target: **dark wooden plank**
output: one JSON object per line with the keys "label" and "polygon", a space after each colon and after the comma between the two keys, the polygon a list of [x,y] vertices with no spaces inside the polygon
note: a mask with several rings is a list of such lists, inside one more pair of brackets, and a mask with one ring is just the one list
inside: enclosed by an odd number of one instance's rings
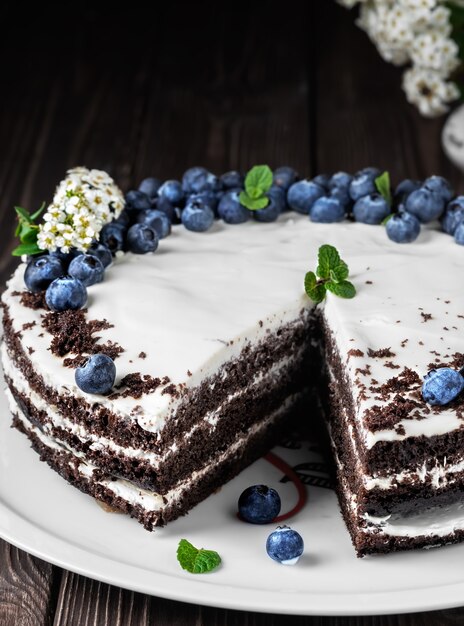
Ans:
{"label": "dark wooden plank", "polygon": [[60,571],[44,561],[31,556],[0,540],[0,625],[5,626],[47,626],[52,623],[61,575]]}

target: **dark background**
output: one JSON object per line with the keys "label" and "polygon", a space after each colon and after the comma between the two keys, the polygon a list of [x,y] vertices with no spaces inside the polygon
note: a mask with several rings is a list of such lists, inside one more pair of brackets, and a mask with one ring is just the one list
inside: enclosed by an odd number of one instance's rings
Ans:
{"label": "dark background", "polygon": [[[306,176],[373,165],[389,170],[395,183],[404,177],[423,178],[433,173],[449,177],[458,192],[464,190],[463,177],[444,157],[439,143],[443,120],[425,120],[407,103],[401,88],[401,71],[383,62],[365,35],[354,26],[354,14],[339,7],[332,0],[270,1],[239,5],[208,2],[154,4],[151,12],[135,1],[119,12],[111,3],[34,5],[3,3],[0,9],[0,278],[3,283],[17,262],[9,255],[13,246],[14,203],[33,209],[52,198],[54,187],[68,168],[79,164],[108,170],[125,191],[147,176],[177,178],[191,165],[203,165],[218,173],[234,168],[245,170],[256,163],[293,166]],[[186,625],[378,625],[423,626],[464,623],[464,610],[375,618],[322,618],[271,616],[187,605],[125,591],[66,572],[31,557],[0,541],[0,625]]]}

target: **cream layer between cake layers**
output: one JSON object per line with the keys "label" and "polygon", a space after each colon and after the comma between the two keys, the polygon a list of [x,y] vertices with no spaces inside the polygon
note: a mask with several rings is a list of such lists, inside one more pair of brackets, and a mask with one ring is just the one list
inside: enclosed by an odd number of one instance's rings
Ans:
{"label": "cream layer between cake layers", "polygon": [[[350,279],[356,286],[357,296],[349,301],[330,295],[319,308],[332,345],[326,354],[330,369],[333,353],[343,368],[343,380],[335,380],[335,392],[351,399],[345,413],[330,418],[345,424],[358,478],[367,491],[395,492],[399,484],[421,484],[425,489],[443,488],[443,477],[455,486],[464,483],[459,474],[464,468],[460,435],[463,420],[461,407],[454,405],[431,411],[418,400],[417,387],[400,391],[402,398],[418,404],[406,417],[384,427],[372,426],[372,409],[390,403],[394,397],[380,399],[376,390],[408,367],[422,379],[434,361],[445,364],[453,362],[453,355],[464,354],[464,310],[460,277],[464,268],[464,251],[449,236],[426,227],[413,244],[399,245],[389,241],[382,227],[351,223],[320,225],[292,213],[271,224],[251,222],[236,227],[217,222],[209,233],[197,234],[176,227],[154,255],[123,255],[106,271],[105,282],[89,287],[88,318],[109,321],[114,327],[98,332],[102,342],[115,341],[126,350],[115,360],[118,380],[133,372],[169,379],[180,392],[175,396],[165,391],[166,384],[140,398],[91,396],[82,392],[74,383],[74,372],[49,350],[51,335],[41,327],[43,310],[26,308],[13,293],[24,290],[24,264],[15,272],[2,299],[32,369],[41,375],[46,386],[63,398],[70,397],[106,408],[126,427],[132,423],[152,436],[159,450],[143,450],[94,435],[86,426],[40,397],[39,390],[31,391],[26,371],[19,373],[17,357],[10,348],[2,353],[5,371],[18,391],[27,395],[39,410],[46,411],[51,425],[59,426],[96,450],[109,448],[122,457],[142,459],[158,469],[173,450],[177,453],[198,420],[208,424],[212,432],[224,422],[229,395],[218,420],[214,411],[200,415],[165,447],[165,433],[172,428],[187,393],[194,392],[207,379],[218,389],[229,384],[226,364],[244,357],[243,348],[263,345],[283,327],[297,323],[308,328],[313,306],[303,291],[304,273],[317,266],[317,249],[326,242],[335,245],[350,268]],[[250,381],[250,389],[273,384],[298,356],[293,353]],[[385,520],[373,515],[366,521],[367,500],[357,514],[359,523],[381,535],[390,532]],[[62,445],[45,427],[38,435],[45,446]],[[431,454],[436,442],[446,438],[448,450],[436,460]],[[435,534],[433,523],[429,532],[422,523],[410,528],[408,536]],[[403,445],[415,453],[400,464]],[[389,348],[393,356],[379,357],[373,353]],[[22,417],[25,429],[37,428]],[[421,440],[421,450],[413,448]]]}

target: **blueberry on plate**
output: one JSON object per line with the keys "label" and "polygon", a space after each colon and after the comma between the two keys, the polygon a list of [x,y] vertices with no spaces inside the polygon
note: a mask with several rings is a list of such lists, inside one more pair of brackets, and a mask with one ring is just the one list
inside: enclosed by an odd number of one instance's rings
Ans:
{"label": "blueberry on plate", "polygon": [[407,197],[405,204],[406,211],[418,218],[420,222],[425,223],[429,222],[440,217],[443,212],[445,204],[445,200],[441,194],[422,186],[421,188],[414,191]]}
{"label": "blueberry on plate", "polygon": [[464,389],[464,381],[463,370],[457,371],[447,367],[444,367],[432,370],[424,377],[424,382],[422,388],[422,395],[425,401],[432,405],[446,405],[457,397]]}
{"label": "blueberry on plate", "polygon": [[126,241],[128,250],[135,254],[144,254],[155,251],[158,247],[159,239],[158,235],[154,228],[142,223],[137,223],[130,227],[127,233],[127,237]]}
{"label": "blueberry on plate", "polygon": [[272,533],[269,536],[266,543],[266,549],[267,553],[271,559],[285,565],[292,565],[298,562],[304,550],[304,543],[303,539],[299,533],[289,527],[284,525],[279,527]]}
{"label": "blueberry on plate", "polygon": [[249,210],[240,203],[239,198],[240,190],[230,190],[224,194],[219,202],[218,209],[219,217],[224,220],[224,222],[231,224],[237,224],[245,222],[250,219],[251,213]]}
{"label": "blueberry on plate", "polygon": [[162,184],[158,190],[159,197],[164,198],[170,202],[173,206],[177,206],[181,204],[184,199],[184,192],[182,186],[180,182],[176,180],[167,180]]}
{"label": "blueberry on plate", "polygon": [[210,190],[206,190],[201,192],[195,193],[190,195],[188,199],[187,204],[192,201],[201,201],[208,205],[213,211],[216,215],[219,201],[222,196],[223,192],[217,192]]}
{"label": "blueberry on plate", "polygon": [[273,521],[279,514],[281,507],[281,502],[280,497],[276,490],[264,485],[253,485],[244,490],[240,496],[238,502],[238,509],[241,519],[247,522],[255,524],[265,524]]}
{"label": "blueberry on plate", "polygon": [[104,276],[104,268],[103,264],[99,258],[92,254],[81,254],[72,260],[67,271],[71,277],[78,279],[87,287],[102,281]]}
{"label": "blueberry on plate", "polygon": [[312,181],[305,179],[295,183],[288,189],[287,196],[287,202],[290,208],[302,214],[308,214],[311,208],[317,199],[325,195],[325,191],[324,188]]}
{"label": "blueberry on plate", "polygon": [[155,209],[152,210],[140,212],[137,217],[137,222],[144,224],[154,229],[160,239],[167,237],[171,232],[171,222],[168,216],[165,212]]}
{"label": "blueberry on plate", "polygon": [[112,222],[104,225],[100,232],[100,242],[110,250],[112,254],[123,249],[125,242],[126,228],[121,224]]}
{"label": "blueberry on plate", "polygon": [[185,208],[182,212],[181,219],[184,226],[189,230],[196,232],[203,232],[209,229],[213,225],[214,219],[214,214],[210,207],[201,201],[194,200],[188,202]]}
{"label": "blueberry on plate", "polygon": [[126,193],[125,199],[125,207],[127,211],[134,211],[150,209],[151,207],[151,203],[149,198],[146,193],[139,190],[131,190]]}
{"label": "blueberry on plate", "polygon": [[86,393],[95,394],[106,394],[111,391],[115,381],[116,371],[115,365],[112,359],[104,354],[98,353],[89,357],[85,364],[79,367],[75,371],[75,381],[78,387]]}
{"label": "blueberry on plate", "polygon": [[85,306],[87,299],[87,291],[85,285],[78,279],[68,276],[55,279],[48,287],[45,295],[46,303],[51,310],[59,312],[67,310],[78,310]]}
{"label": "blueberry on plate", "polygon": [[317,175],[311,180],[316,184],[317,184],[321,187],[326,191],[330,190],[329,189],[330,176],[327,174],[322,173],[322,174]]}
{"label": "blueberry on plate", "polygon": [[386,231],[389,238],[396,243],[409,243],[417,239],[420,232],[420,222],[415,216],[405,211],[402,211],[392,216],[386,223]]}
{"label": "blueberry on plate", "polygon": [[358,222],[375,225],[375,224],[379,224],[390,214],[390,208],[385,198],[380,193],[373,193],[359,198],[355,203],[353,207],[353,214],[356,221]]}
{"label": "blueberry on plate", "polygon": [[61,277],[65,272],[62,262],[58,257],[50,255],[45,255],[33,258],[28,263],[24,275],[24,279],[27,289],[33,293],[37,293],[46,290],[49,285],[57,278]]}
{"label": "blueberry on plate", "polygon": [[276,221],[278,217],[282,211],[284,206],[283,198],[279,195],[275,193],[270,194],[268,191],[267,195],[269,199],[268,205],[262,209],[254,210],[253,215],[256,221],[261,222],[271,222]]}
{"label": "blueberry on plate", "polygon": [[154,200],[157,197],[158,191],[162,183],[159,179],[152,177],[144,178],[139,185],[138,190],[146,195],[149,199],[152,204]]}
{"label": "blueberry on plate", "polygon": [[330,223],[342,221],[345,217],[345,208],[341,201],[337,198],[324,196],[317,199],[310,211],[310,217],[311,221],[321,223]]}
{"label": "blueberry on plate", "polygon": [[275,169],[273,173],[273,184],[284,189],[284,190],[288,190],[291,185],[297,181],[298,175],[296,171],[292,167],[286,166],[282,166]]}
{"label": "blueberry on plate", "polygon": [[332,175],[329,179],[327,185],[329,191],[335,188],[345,189],[349,194],[349,189],[353,176],[348,173],[343,171],[339,171]]}

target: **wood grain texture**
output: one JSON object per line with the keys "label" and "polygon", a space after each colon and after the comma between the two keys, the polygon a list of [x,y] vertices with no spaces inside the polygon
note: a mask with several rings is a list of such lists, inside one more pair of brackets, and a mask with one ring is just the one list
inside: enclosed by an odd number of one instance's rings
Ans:
{"label": "wood grain texture", "polygon": [[[328,0],[251,3],[245,11],[211,2],[183,4],[174,2],[158,5],[154,16],[145,13],[140,3],[131,4],[132,11],[107,10],[84,4],[78,12],[44,6],[29,8],[24,17],[19,6],[8,4],[0,9],[6,27],[0,41],[0,78],[3,90],[0,106],[0,279],[5,280],[16,262],[10,257],[14,217],[11,208],[17,202],[31,209],[50,196],[66,168],[80,163],[109,170],[125,190],[135,185],[143,176],[178,177],[189,166],[200,164],[219,172],[265,162],[273,166],[289,163],[305,175],[344,169],[350,171],[373,164],[389,169],[394,180],[437,173],[448,176],[459,190],[463,189],[462,177],[445,159],[438,144],[442,122],[423,120],[405,100],[400,88],[400,71],[382,62],[363,33],[354,28],[352,15]],[[227,626],[429,626],[464,623],[464,609],[410,615],[354,618],[279,616],[209,608],[170,601],[123,590],[60,570],[0,541],[0,625],[120,626],[172,625]],[[13,26],[21,16],[21,56],[17,52],[17,32]]]}

